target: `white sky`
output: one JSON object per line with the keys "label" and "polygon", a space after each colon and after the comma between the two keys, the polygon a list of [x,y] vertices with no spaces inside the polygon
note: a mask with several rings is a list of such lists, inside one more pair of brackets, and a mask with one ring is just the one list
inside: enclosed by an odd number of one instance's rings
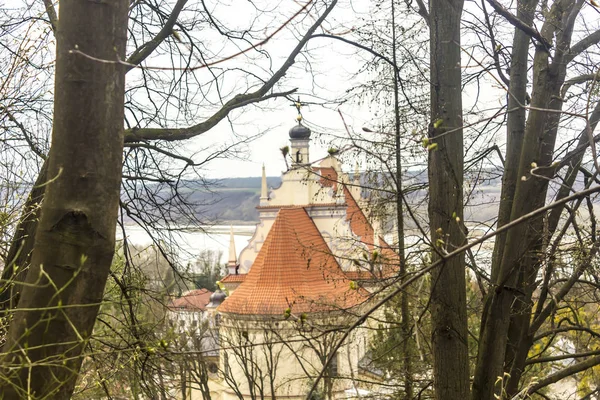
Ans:
{"label": "white sky", "polygon": [[[286,98],[280,98],[253,106],[247,106],[243,110],[233,112],[233,119],[236,133],[249,135],[265,132],[260,138],[245,146],[243,154],[246,160],[233,159],[212,161],[206,169],[207,176],[214,178],[260,176],[263,162],[268,176],[279,176],[286,168],[279,149],[289,143],[288,131],[296,124],[296,110]],[[322,99],[338,98],[354,83],[350,78],[361,66],[360,59],[355,56],[356,49],[341,43],[334,43],[329,39],[318,38],[308,43],[311,70],[306,70],[307,65],[302,55],[297,58],[297,62],[286,76],[284,82],[284,89],[297,88],[302,101],[311,102],[320,101],[306,93],[316,94]],[[336,108],[332,106],[326,108],[316,105],[309,105],[302,108],[305,124],[313,128],[313,138],[310,151],[311,161],[325,156],[330,143],[317,141],[314,136],[327,130],[344,132],[345,128]],[[328,18],[327,26],[334,30],[341,26],[351,27],[357,12],[368,12],[368,2],[353,2],[346,0],[341,0]],[[263,48],[273,57],[273,69],[278,68],[296,42],[292,32],[288,30],[280,33]],[[372,117],[366,108],[348,104],[339,107],[349,127],[358,132]],[[209,132],[194,140],[194,146],[201,148],[208,143],[219,143],[223,137],[232,138],[229,121],[223,121]],[[299,8],[299,4],[291,1],[281,15],[286,18],[293,14]]]}

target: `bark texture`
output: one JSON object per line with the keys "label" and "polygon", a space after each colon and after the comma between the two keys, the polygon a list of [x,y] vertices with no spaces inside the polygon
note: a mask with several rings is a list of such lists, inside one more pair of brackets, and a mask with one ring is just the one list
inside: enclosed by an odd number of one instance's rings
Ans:
{"label": "bark texture", "polygon": [[[45,194],[30,267],[4,348],[1,390],[4,398],[42,398],[67,399],[71,396],[82,361],[83,349],[92,332],[113,256],[115,241],[115,225],[119,199],[123,142],[124,66],[113,61],[125,59],[128,10],[128,0],[109,0],[97,1],[65,0],[61,2],[57,34],[54,123]],[[75,48],[91,56],[111,62],[99,62],[69,52]]]}
{"label": "bark texture", "polygon": [[[431,150],[429,158],[429,216],[433,242],[436,247],[432,253],[432,262],[438,261],[444,252],[451,251],[465,242],[465,234],[462,227],[463,209],[463,141],[462,124],[460,22],[464,0],[432,0],[430,4],[431,90],[431,111],[430,140],[437,145],[437,150]],[[465,271],[464,254],[446,260],[432,274],[431,304],[434,387],[436,399],[445,400],[463,400],[469,396],[469,381]]]}
{"label": "bark texture", "polygon": [[[492,266],[492,287],[489,292],[481,328],[478,357],[473,386],[473,399],[510,398],[517,390],[529,348],[532,344],[529,330],[532,308],[532,295],[536,285],[535,281],[540,266],[544,240],[544,217],[540,216],[513,228],[497,241]],[[554,51],[542,44],[537,45],[533,62],[533,83],[532,100],[520,147],[508,148],[516,154],[518,150],[518,177],[515,189],[510,210],[510,220],[515,220],[545,205],[549,179],[555,171],[551,167],[558,129],[559,118],[563,103],[560,90],[565,80],[570,45],[575,19],[581,9],[582,2],[577,0],[560,0],[552,4],[540,33],[547,42],[554,44]],[[513,170],[517,158],[511,158],[504,175]],[[496,384],[505,371],[510,372],[510,378],[502,381],[503,385]],[[546,167],[535,175],[529,174],[534,165]],[[521,92],[516,86],[525,84],[511,81],[511,92]],[[521,129],[520,123],[515,120],[515,128]]]}

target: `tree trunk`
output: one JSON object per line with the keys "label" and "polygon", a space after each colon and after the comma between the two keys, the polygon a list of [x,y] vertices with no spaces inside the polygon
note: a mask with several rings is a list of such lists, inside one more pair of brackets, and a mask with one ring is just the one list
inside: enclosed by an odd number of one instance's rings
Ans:
{"label": "tree trunk", "polygon": [[[523,352],[523,345],[526,344],[531,311],[531,298],[538,269],[543,241],[543,217],[539,216],[515,227],[506,233],[505,243],[497,243],[498,253],[493,261],[493,286],[486,301],[486,311],[481,327],[478,358],[474,377],[473,400],[493,399],[495,395],[504,398],[503,387],[495,384],[502,375],[504,370],[515,372],[515,376],[510,378],[509,385],[511,392],[517,387],[521,376],[520,365],[524,363],[527,352]],[[518,176],[526,179],[518,179],[512,205],[510,219],[515,220],[545,204],[549,179],[554,171],[550,166],[556,139],[559,114],[546,111],[548,109],[560,111],[562,107],[560,88],[565,79],[566,67],[565,55],[568,51],[574,20],[573,15],[577,15],[581,6],[577,0],[559,0],[553,4],[541,31],[541,35],[551,44],[556,35],[556,49],[550,58],[550,50],[541,45],[537,46],[533,66],[533,88],[531,109],[528,117],[519,161]],[[535,177],[529,173],[536,164],[549,168],[537,173],[547,178]],[[516,361],[517,352],[520,358]]]}
{"label": "tree trunk", "polygon": [[[396,214],[396,231],[398,239],[398,257],[399,267],[398,271],[402,284],[408,279],[405,256],[405,239],[402,184],[403,173],[402,168],[402,155],[400,119],[399,83],[400,77],[397,62],[397,37],[395,0],[391,0],[392,36],[392,44],[394,111],[395,158],[395,172],[396,194],[395,198]],[[409,305],[408,289],[404,289],[400,294],[400,310],[401,320],[400,325],[402,345],[401,347],[402,367],[404,386],[404,400],[413,400],[413,384],[412,349],[413,347],[410,323],[411,319]]]}
{"label": "tree trunk", "polygon": [[[530,39],[529,35],[515,27],[511,56],[509,92],[507,100],[508,105],[507,124],[507,143],[503,177],[502,182],[497,226],[501,227],[510,221],[513,199],[519,177],[518,172],[524,136],[526,117],[526,110],[522,105],[526,105],[528,75],[528,62]],[[539,0],[519,0],[517,6],[517,17],[529,26],[533,23],[534,12]],[[494,257],[491,274],[492,282],[497,278],[498,270],[497,266],[501,258],[506,236],[504,231],[495,238]]]}
{"label": "tree trunk", "polygon": [[[436,248],[432,250],[432,261],[436,262],[444,251],[450,251],[466,242],[462,223],[463,213],[463,140],[462,126],[460,22],[464,0],[432,0],[430,4],[431,102],[430,140],[437,144],[437,150],[431,149],[429,157],[429,215],[432,240]],[[465,265],[463,253],[446,261],[432,273],[431,305],[434,388],[436,399],[445,400],[465,400],[469,394],[469,377],[467,331]]]}
{"label": "tree trunk", "polygon": [[[125,58],[128,10],[128,0],[83,1],[79,0],[62,0],[57,35],[54,123],[45,194],[30,267],[4,348],[1,390],[5,398],[38,398],[68,399],[72,395],[82,360],[83,349],[92,332],[113,256],[115,241],[115,229],[120,191],[124,108],[124,66],[114,61]],[[93,60],[80,54],[70,53],[74,48],[104,61]]]}

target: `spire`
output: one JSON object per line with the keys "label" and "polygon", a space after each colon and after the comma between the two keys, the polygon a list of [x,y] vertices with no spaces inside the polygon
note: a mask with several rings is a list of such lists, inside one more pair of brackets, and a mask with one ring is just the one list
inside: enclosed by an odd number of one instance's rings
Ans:
{"label": "spire", "polygon": [[264,162],[262,168],[261,189],[260,202],[259,206],[264,206],[268,205],[269,198],[268,197],[268,192],[266,175]]}
{"label": "spire", "polygon": [[374,217],[372,222],[373,230],[374,235],[373,240],[374,249],[378,250],[381,246],[379,238],[380,238],[381,234],[381,227],[379,219],[376,217]]}
{"label": "spire", "polygon": [[359,166],[358,161],[356,161],[351,192],[355,199],[360,200],[361,198],[361,186],[360,177]]}
{"label": "spire", "polygon": [[292,168],[309,164],[309,147],[311,131],[308,127],[302,125],[303,117],[301,112],[301,108],[304,104],[300,102],[300,99],[292,105],[297,108],[298,114],[296,120],[299,124],[290,129],[289,134],[291,145]]}
{"label": "spire", "polygon": [[237,256],[235,246],[234,235],[233,231],[233,227],[231,224],[230,229],[230,238],[229,253],[229,257],[228,264],[229,274],[237,274],[238,272],[238,267]]}

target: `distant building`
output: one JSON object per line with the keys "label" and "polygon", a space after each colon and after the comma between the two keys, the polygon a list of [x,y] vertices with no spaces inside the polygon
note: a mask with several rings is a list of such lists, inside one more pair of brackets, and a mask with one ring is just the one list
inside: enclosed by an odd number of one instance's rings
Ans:
{"label": "distant building", "polygon": [[[326,361],[330,363],[313,398],[353,398],[378,393],[377,383],[384,379],[381,372],[369,366],[369,334],[367,329],[355,329],[335,353],[334,347],[346,330],[371,303],[370,283],[386,278],[394,273],[398,260],[397,254],[385,241],[376,220],[368,218],[365,212],[366,203],[360,197],[361,190],[357,174],[352,181],[342,172],[339,160],[331,154],[314,166],[309,159],[310,129],[302,125],[301,121],[289,131],[291,145],[289,149],[290,167],[283,175],[281,187],[271,190],[267,188],[264,166],[259,210],[260,220],[254,234],[238,257],[232,239],[228,267],[229,273],[222,281],[224,292],[216,291],[209,306],[203,306],[215,321],[211,329],[218,331],[218,348],[215,352],[220,371],[211,376],[210,386],[211,398],[215,400],[267,398],[303,399]],[[176,300],[185,309],[198,306],[195,296]],[[192,399],[202,399],[202,393],[192,391]]]}
{"label": "distant building", "polygon": [[169,321],[178,323],[180,326],[187,327],[196,326],[203,318],[206,311],[206,307],[209,303],[212,292],[206,289],[196,289],[184,293],[179,297],[173,300],[168,304],[169,316]]}

